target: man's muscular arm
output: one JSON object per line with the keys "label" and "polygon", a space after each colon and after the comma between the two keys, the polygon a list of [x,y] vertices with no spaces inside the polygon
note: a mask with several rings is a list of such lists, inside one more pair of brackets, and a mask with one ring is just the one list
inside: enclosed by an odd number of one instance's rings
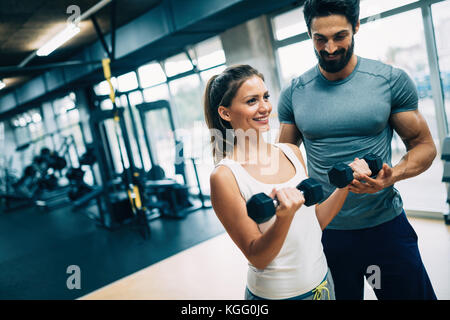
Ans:
{"label": "man's muscular arm", "polygon": [[290,143],[295,145],[299,147],[302,142],[302,136],[296,125],[294,124],[281,123],[279,135],[278,140],[279,143]]}
{"label": "man's muscular arm", "polygon": [[390,122],[393,128],[399,135],[403,141],[407,149],[407,153],[402,158],[399,163],[392,168],[385,163],[375,180],[366,176],[361,178],[365,183],[355,180],[350,187],[350,191],[356,193],[374,193],[394,184],[395,182],[416,176],[428,169],[431,165],[437,153],[436,148],[427,124],[425,120],[418,110],[395,113],[391,117]]}

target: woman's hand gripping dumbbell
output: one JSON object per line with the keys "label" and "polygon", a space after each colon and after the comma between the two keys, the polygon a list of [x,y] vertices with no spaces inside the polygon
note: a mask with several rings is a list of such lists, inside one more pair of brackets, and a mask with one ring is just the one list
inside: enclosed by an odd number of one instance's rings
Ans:
{"label": "woman's hand gripping dumbbell", "polygon": [[[249,217],[253,219],[258,224],[266,222],[274,216],[279,205],[279,201],[276,197],[273,199],[269,196],[264,193],[259,193],[252,196],[247,202],[247,210]],[[307,206],[310,206],[317,203],[323,199],[323,193],[322,186],[315,180],[311,178],[308,178],[299,183],[296,188],[302,193],[305,200],[304,204]]]}
{"label": "woman's hand gripping dumbbell", "polygon": [[[382,159],[378,156],[374,154],[368,154],[361,159],[356,158],[354,162],[350,165],[343,163],[337,163],[328,171],[328,175],[330,183],[338,188],[343,188],[350,184],[353,180],[359,178],[359,172],[364,174],[370,177],[376,177],[378,173],[381,169],[383,165]],[[365,161],[367,165],[363,162]]]}

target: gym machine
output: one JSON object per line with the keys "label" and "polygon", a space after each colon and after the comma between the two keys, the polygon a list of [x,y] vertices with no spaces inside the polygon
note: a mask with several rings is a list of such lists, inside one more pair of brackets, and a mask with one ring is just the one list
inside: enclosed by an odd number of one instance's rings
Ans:
{"label": "gym machine", "polygon": [[[441,159],[444,163],[444,168],[443,173],[442,182],[446,183],[447,193],[447,202],[450,206],[450,189],[448,183],[450,183],[450,137],[446,137],[443,142],[442,148]],[[446,211],[443,215],[444,221],[446,225],[450,225],[450,213]]]}
{"label": "gym machine", "polygon": [[[114,166],[113,158],[110,152],[111,150],[109,146],[105,123],[109,121],[116,121],[121,130],[121,135],[117,133],[118,142],[126,141],[126,146],[129,142],[128,137],[124,128],[124,123],[120,120],[123,116],[123,109],[118,108],[115,110],[96,110],[92,112],[89,120],[93,141],[92,148],[98,165],[101,178],[101,186],[96,186],[84,196],[74,201],[74,207],[79,208],[94,198],[98,200],[99,217],[99,221],[102,226],[113,229],[125,221],[133,217],[132,209],[128,199],[125,183],[120,175],[116,173],[119,169]],[[126,147],[127,154],[123,154],[121,148],[121,144],[119,144],[119,150],[123,165],[122,169],[125,173],[131,166],[127,168],[124,166],[125,158],[128,160],[129,149]],[[81,173],[73,172],[74,178]]]}
{"label": "gym machine", "polygon": [[[9,173],[5,170],[5,176],[9,177],[5,181],[7,184],[0,196],[4,205],[5,211],[10,211],[24,207],[35,207],[39,209],[53,209],[67,205],[70,203],[67,197],[68,189],[68,185],[60,184],[60,180],[62,177],[62,171],[67,167],[66,154],[61,155],[61,153],[53,151],[46,147],[42,147],[39,154],[34,156],[32,162],[24,168],[21,178],[13,179]],[[17,147],[16,151],[23,151],[30,147],[34,142]]]}
{"label": "gym machine", "polygon": [[[99,169],[102,184],[93,188],[74,201],[74,210],[84,207],[95,199],[97,203],[99,214],[96,219],[102,227],[109,229],[115,229],[126,223],[137,223],[145,239],[149,233],[148,215],[153,209],[157,209],[158,204],[150,201],[145,202],[145,197],[142,184],[143,180],[142,171],[136,167],[134,163],[131,145],[124,119],[124,109],[116,106],[115,99],[115,92],[112,86],[109,59],[103,59],[103,71],[111,89],[110,97],[113,105],[113,110],[93,110],[90,115],[89,122],[93,140],[91,151],[95,159]],[[118,148],[114,149],[120,155],[120,164],[115,161],[109,139],[114,139],[117,143]],[[114,136],[108,136],[112,131]],[[74,172],[75,177],[78,172]]]}
{"label": "gym machine", "polygon": [[[181,218],[199,209],[211,207],[205,204],[205,197],[202,192],[198,175],[195,158],[190,158],[193,166],[199,192],[198,197],[200,200],[200,204],[192,204],[190,200],[190,196],[184,154],[183,142],[176,136],[174,120],[169,102],[165,100],[158,100],[158,101],[136,105],[136,107],[139,112],[146,145],[152,167],[149,176],[152,180],[146,181],[145,187],[149,192],[158,194],[158,198],[166,200],[170,205],[170,210],[163,211],[163,214],[170,217]],[[165,177],[164,171],[159,165],[156,155],[157,151],[154,144],[152,144],[151,129],[148,128],[148,118],[151,112],[160,111],[167,111],[170,128],[174,135],[175,145],[175,173],[182,176],[184,184],[180,184],[174,179],[169,179]],[[160,173],[158,175],[154,176],[155,171]]]}

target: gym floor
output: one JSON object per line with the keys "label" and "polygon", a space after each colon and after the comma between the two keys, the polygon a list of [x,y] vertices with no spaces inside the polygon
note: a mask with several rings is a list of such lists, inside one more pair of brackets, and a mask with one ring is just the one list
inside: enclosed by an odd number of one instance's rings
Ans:
{"label": "gym floor", "polygon": [[[140,299],[205,300],[242,300],[245,288],[247,264],[246,260],[227,234],[224,233],[220,235],[124,278],[81,298],[88,300]],[[418,234],[421,254],[438,299],[450,300],[450,263],[448,256],[450,249],[450,226],[446,226],[441,220],[424,219],[407,217]],[[365,300],[377,300],[374,293],[366,281],[365,286]]]}
{"label": "gym floor", "polygon": [[[49,212],[40,212],[29,209],[0,215],[0,299],[207,299],[243,299],[247,265],[245,259],[226,233],[212,210],[199,210],[180,220],[161,218],[150,222],[151,236],[145,241],[134,226],[126,225],[117,230],[109,231],[97,226],[94,220],[88,218],[88,212],[73,212],[69,209],[61,209]],[[419,237],[419,244],[424,262],[439,299],[450,299],[450,262],[447,257],[450,250],[450,227],[445,225],[442,220],[423,219],[408,217]],[[66,272],[68,265],[79,265],[81,272],[81,290],[69,290],[65,284],[69,276]],[[372,290],[366,285],[365,299],[376,299]]]}
{"label": "gym floor", "polygon": [[[41,212],[31,209],[0,214],[0,299],[76,299],[142,269],[224,232],[223,228],[211,210],[199,210],[190,214],[184,219],[159,218],[150,222],[151,232],[150,238],[145,241],[136,226],[126,225],[114,231],[110,231],[98,226],[95,221],[88,217],[88,212],[74,212],[68,207],[48,212]],[[81,275],[81,289],[68,290],[66,283],[69,276],[66,272],[69,265],[76,265],[80,267]],[[91,213],[96,208],[90,208]]]}

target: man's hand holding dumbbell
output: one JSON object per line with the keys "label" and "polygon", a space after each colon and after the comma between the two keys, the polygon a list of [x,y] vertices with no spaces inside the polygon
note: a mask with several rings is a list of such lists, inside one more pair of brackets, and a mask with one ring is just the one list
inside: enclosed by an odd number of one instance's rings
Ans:
{"label": "man's hand holding dumbbell", "polygon": [[353,162],[348,165],[341,163],[336,164],[328,172],[329,179],[331,184],[339,188],[349,185],[349,191],[355,193],[375,193],[390,185],[389,182],[392,177],[392,169],[387,164],[383,164],[381,159],[379,156],[372,154],[368,154],[362,159],[356,158]]}
{"label": "man's hand holding dumbbell", "polygon": [[384,163],[376,176],[361,175],[358,179],[353,180],[349,187],[349,191],[354,193],[361,194],[366,193],[370,194],[378,192],[394,184],[395,180],[393,174],[393,169]]}
{"label": "man's hand holding dumbbell", "polygon": [[[317,219],[322,230],[327,226],[336,215],[342,207],[349,191],[349,185],[345,186],[334,191],[326,200],[319,204],[318,203],[323,200],[324,195],[321,184],[313,178],[304,179],[296,188],[286,188],[279,190],[274,189],[269,196],[263,193],[256,194],[247,201],[247,210],[249,217],[259,224],[267,221],[275,215],[279,218],[292,218],[299,208],[303,205],[309,206],[316,205],[315,208]],[[362,160],[359,160],[354,162],[354,167],[357,172],[362,172],[369,173],[367,163]]]}

